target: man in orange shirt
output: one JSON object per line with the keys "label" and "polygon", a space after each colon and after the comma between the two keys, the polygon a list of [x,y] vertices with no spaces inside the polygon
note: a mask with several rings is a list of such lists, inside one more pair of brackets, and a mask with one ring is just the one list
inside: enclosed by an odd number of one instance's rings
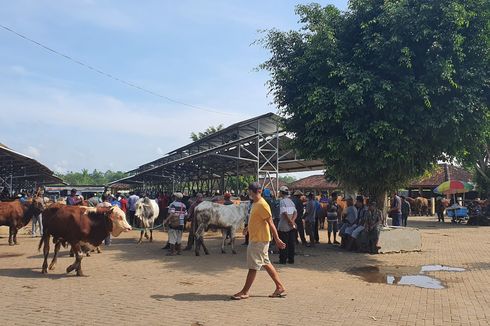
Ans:
{"label": "man in orange shirt", "polygon": [[242,290],[231,297],[231,299],[238,300],[249,298],[249,291],[255,279],[257,272],[263,266],[264,268],[275,283],[276,289],[269,297],[283,297],[286,295],[284,286],[280,281],[278,273],[270,261],[268,256],[269,244],[271,240],[271,230],[276,244],[279,249],[284,249],[286,246],[284,242],[279,239],[278,233],[273,222],[270,208],[266,201],[261,197],[262,189],[259,183],[255,182],[249,185],[248,190],[249,196],[253,202],[248,225],[244,230],[244,234],[249,234],[249,244],[247,248],[247,260],[248,272],[245,284]]}

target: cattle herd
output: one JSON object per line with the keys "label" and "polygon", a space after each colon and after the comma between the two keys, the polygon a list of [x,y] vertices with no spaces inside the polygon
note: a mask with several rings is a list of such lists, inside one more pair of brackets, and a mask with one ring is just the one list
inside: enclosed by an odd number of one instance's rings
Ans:
{"label": "cattle herd", "polygon": [[[117,237],[123,232],[133,230],[127,221],[125,213],[118,206],[106,207],[93,207],[83,206],[86,201],[77,206],[69,206],[61,201],[53,202],[43,196],[36,196],[26,201],[17,200],[0,202],[0,226],[9,226],[9,245],[17,245],[17,231],[28,224],[33,217],[42,214],[43,233],[39,243],[38,249],[43,251],[42,274],[47,273],[55,268],[59,251],[63,247],[70,246],[70,255],[75,257],[75,261],[66,268],[66,272],[76,271],[77,276],[83,276],[81,262],[84,254],[98,247],[110,235]],[[221,249],[224,254],[226,235],[231,235],[231,249],[235,255],[235,233],[242,226],[248,212],[249,202],[243,202],[237,205],[224,205],[205,201],[196,207],[195,213],[195,253],[198,257],[202,246],[205,253],[210,254],[204,243],[204,234],[210,228],[222,230],[223,240]],[[141,229],[138,243],[142,242],[143,234],[151,242],[153,238],[152,233],[155,221],[159,214],[159,208],[154,200],[145,197],[138,200],[135,215],[140,221]],[[48,267],[48,258],[51,244],[54,245],[54,255]]]}
{"label": "cattle herd", "polygon": [[39,249],[43,248],[44,260],[42,267],[42,273],[47,273],[48,269],[47,261],[50,248],[51,237],[54,245],[54,257],[49,267],[50,271],[55,267],[58,253],[61,247],[69,245],[75,257],[75,262],[66,268],[67,273],[75,270],[78,276],[83,276],[81,265],[82,257],[81,252],[100,245],[105,238],[110,234],[117,237],[124,231],[130,231],[131,227],[126,220],[125,213],[118,207],[103,207],[69,206],[59,203],[52,203],[44,197],[36,196],[24,202],[17,200],[6,202],[0,202],[0,225],[9,226],[9,245],[19,244],[16,236],[19,229],[28,224],[31,218],[42,213],[43,233],[39,245]]}

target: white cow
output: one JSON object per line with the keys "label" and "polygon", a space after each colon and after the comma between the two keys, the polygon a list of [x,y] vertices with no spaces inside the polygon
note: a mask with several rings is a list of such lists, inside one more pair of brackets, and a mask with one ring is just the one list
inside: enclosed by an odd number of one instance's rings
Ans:
{"label": "white cow", "polygon": [[[158,218],[159,214],[159,207],[155,200],[152,200],[146,197],[139,199],[136,203],[136,209],[135,214],[136,218],[140,219],[142,228],[140,235],[140,238],[138,242],[139,245],[142,241],[143,233],[148,240],[152,243],[152,230],[154,226],[154,221]],[[149,228],[150,236],[148,237],[147,231]]]}
{"label": "white cow", "polygon": [[238,205],[225,205],[204,201],[195,208],[194,214],[195,214],[197,228],[195,232],[195,239],[196,243],[195,252],[196,256],[200,256],[200,250],[201,244],[206,255],[210,254],[205,246],[203,240],[204,234],[210,226],[221,229],[222,231],[223,239],[221,249],[222,253],[225,253],[225,244],[227,231],[230,230],[231,234],[231,244],[233,254],[236,254],[234,247],[235,236],[236,230],[242,226],[248,212],[248,202],[243,202]]}

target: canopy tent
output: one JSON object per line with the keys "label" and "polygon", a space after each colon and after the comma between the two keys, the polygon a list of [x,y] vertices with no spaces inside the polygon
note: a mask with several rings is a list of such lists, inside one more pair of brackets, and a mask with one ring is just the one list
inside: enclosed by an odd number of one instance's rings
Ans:
{"label": "canopy tent", "polygon": [[[309,160],[298,157],[294,150],[288,147],[288,143],[291,138],[281,127],[279,117],[271,112],[254,118],[239,122],[187,145],[170,152],[161,158],[151,162],[144,164],[129,172],[130,176],[110,183],[125,183],[144,188],[154,185],[163,185],[167,188],[172,190],[177,187],[191,189],[213,189],[224,191],[227,186],[227,181],[230,177],[245,176],[254,176],[255,180],[262,180],[264,186],[277,191],[279,179],[279,173],[321,170],[324,166],[322,161],[317,159]],[[242,189],[232,189],[238,192]]]}
{"label": "canopy tent", "polygon": [[7,188],[11,194],[16,190],[34,188],[38,186],[46,184],[63,183],[63,180],[55,176],[51,170],[36,160],[25,155],[15,151],[0,143],[0,186]]}

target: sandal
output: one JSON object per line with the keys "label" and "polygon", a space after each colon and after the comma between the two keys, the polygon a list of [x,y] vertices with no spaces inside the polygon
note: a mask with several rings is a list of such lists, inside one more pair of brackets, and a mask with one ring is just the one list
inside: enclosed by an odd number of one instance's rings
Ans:
{"label": "sandal", "polygon": [[274,292],[273,294],[269,295],[269,298],[283,298],[287,296],[288,295],[284,292]]}
{"label": "sandal", "polygon": [[249,295],[242,295],[236,294],[230,297],[231,300],[239,300],[248,299],[249,297]]}

